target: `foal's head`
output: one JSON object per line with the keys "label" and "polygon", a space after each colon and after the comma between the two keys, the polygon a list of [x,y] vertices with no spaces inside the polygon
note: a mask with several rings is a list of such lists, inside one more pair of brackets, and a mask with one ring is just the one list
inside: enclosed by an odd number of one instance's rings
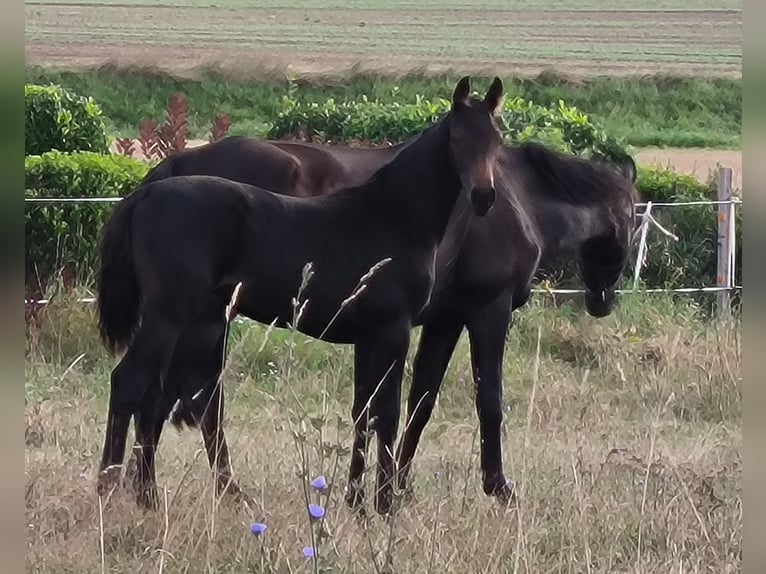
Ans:
{"label": "foal's head", "polygon": [[459,81],[453,93],[451,112],[448,118],[450,134],[450,151],[452,162],[460,178],[463,190],[470,193],[470,199],[475,213],[480,216],[485,215],[493,205],[496,196],[493,172],[495,163],[503,147],[502,137],[493,117],[501,105],[503,92],[502,80],[495,77],[483,100],[470,96],[470,81],[467,75]]}

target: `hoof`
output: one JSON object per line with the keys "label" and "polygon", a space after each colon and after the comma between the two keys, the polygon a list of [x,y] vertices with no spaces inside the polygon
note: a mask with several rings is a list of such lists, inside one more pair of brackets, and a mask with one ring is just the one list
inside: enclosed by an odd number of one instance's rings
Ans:
{"label": "hoof", "polygon": [[378,491],[376,495],[375,506],[376,512],[381,515],[386,515],[390,514],[393,506],[393,494],[391,488],[386,488]]}
{"label": "hoof", "polygon": [[157,511],[159,508],[159,499],[156,487],[155,485],[141,487],[136,493],[136,503],[141,508],[148,511]]}
{"label": "hoof", "polygon": [[494,480],[485,482],[484,487],[484,492],[489,496],[496,497],[501,504],[508,506],[516,506],[516,498],[514,484],[512,480],[507,480],[501,476]]}
{"label": "hoof", "polygon": [[125,469],[125,474],[123,480],[124,484],[135,485],[138,478],[138,465],[136,453],[135,454],[136,447],[134,447]]}
{"label": "hoof", "polygon": [[99,496],[105,496],[111,493],[113,490],[121,485],[122,465],[112,465],[101,471],[100,471],[98,475],[96,489]]}
{"label": "hoof", "polygon": [[364,506],[365,494],[363,488],[360,486],[349,484],[346,490],[345,497],[345,501],[348,507],[362,516],[367,515]]}
{"label": "hoof", "polygon": [[220,498],[236,503],[251,506],[255,506],[255,500],[232,479],[225,479],[221,478],[218,482],[217,487],[217,493]]}
{"label": "hoof", "polygon": [[497,499],[499,503],[506,507],[513,508],[517,507],[517,499],[513,481],[509,480],[499,488],[494,495]]}

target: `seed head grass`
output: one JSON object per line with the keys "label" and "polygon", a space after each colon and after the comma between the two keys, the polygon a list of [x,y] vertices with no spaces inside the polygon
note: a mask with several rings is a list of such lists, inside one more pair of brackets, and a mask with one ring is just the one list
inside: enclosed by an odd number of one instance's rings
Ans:
{"label": "seed head grass", "polygon": [[[63,296],[41,311],[27,333],[25,429],[27,570],[38,572],[410,572],[414,573],[557,572],[734,572],[740,570],[742,535],[741,327],[739,318],[712,320],[682,297],[624,296],[612,316],[599,320],[587,316],[576,300],[554,306],[542,295],[516,314],[514,327],[508,333],[504,365],[502,444],[506,476],[514,482],[519,504],[508,509],[482,493],[478,427],[467,337],[463,335],[452,358],[432,419],[425,431],[412,467],[412,492],[399,494],[393,515],[385,520],[373,511],[375,449],[371,449],[365,479],[367,516],[361,518],[345,506],[344,497],[351,439],[352,348],[314,340],[297,333],[243,321],[232,321],[226,364],[221,379],[226,391],[226,430],[236,479],[255,502],[246,504],[218,498],[199,432],[165,426],[157,456],[159,511],[140,511],[129,488],[99,500],[94,487],[102,445],[111,370],[115,363],[99,342],[92,308]],[[409,391],[411,366],[420,331],[416,328],[405,374],[403,394]]]}

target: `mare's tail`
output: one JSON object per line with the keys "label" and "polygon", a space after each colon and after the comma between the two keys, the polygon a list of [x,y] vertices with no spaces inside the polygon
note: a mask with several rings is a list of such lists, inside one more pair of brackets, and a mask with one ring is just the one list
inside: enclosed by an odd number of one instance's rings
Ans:
{"label": "mare's tail", "polygon": [[132,218],[135,207],[146,192],[146,187],[142,184],[138,189],[117,204],[106,226],[100,247],[100,264],[97,301],[99,317],[99,329],[101,338],[109,352],[113,354],[122,350],[129,345],[139,325],[141,298],[133,264],[132,245]]}

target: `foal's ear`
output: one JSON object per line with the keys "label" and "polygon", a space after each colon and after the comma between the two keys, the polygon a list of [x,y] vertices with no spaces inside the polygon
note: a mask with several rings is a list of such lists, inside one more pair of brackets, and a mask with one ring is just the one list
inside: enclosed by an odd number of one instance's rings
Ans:
{"label": "foal's ear", "polygon": [[453,93],[452,105],[453,109],[457,109],[467,104],[470,91],[470,76],[463,76],[457,84]]}
{"label": "foal's ear", "polygon": [[500,78],[496,76],[493,81],[484,99],[484,101],[488,106],[490,110],[493,114],[499,109],[503,99],[503,84]]}

